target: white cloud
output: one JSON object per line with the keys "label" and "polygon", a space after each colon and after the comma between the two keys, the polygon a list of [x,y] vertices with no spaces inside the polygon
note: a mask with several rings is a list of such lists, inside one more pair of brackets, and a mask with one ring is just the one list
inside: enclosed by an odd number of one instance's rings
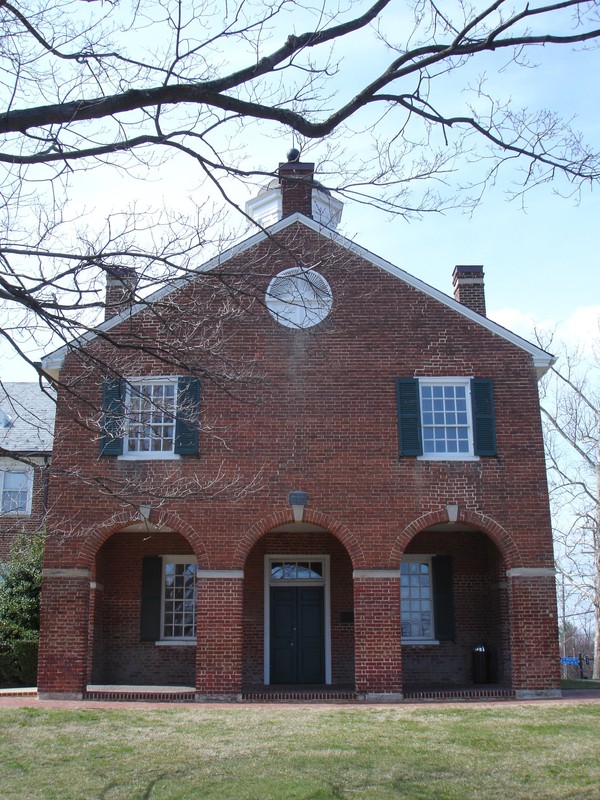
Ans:
{"label": "white cloud", "polygon": [[600,338],[600,305],[591,305],[576,308],[572,315],[559,325],[558,332],[562,340],[568,345],[580,345],[583,350],[590,351],[595,344],[597,349]]}
{"label": "white cloud", "polygon": [[594,348],[598,349],[600,338],[600,305],[578,306],[568,317],[562,319],[538,318],[517,308],[509,307],[491,310],[488,314],[490,318],[526,339],[535,341],[534,331],[546,334],[548,338],[552,338],[555,351],[558,344],[564,344],[570,349],[577,347],[583,354],[591,356]]}

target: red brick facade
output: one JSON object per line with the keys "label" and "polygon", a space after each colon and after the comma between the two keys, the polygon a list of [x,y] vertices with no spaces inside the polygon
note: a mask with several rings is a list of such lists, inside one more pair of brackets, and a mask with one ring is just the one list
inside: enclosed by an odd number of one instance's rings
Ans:
{"label": "red brick facade", "polygon": [[[160,315],[147,308],[111,326],[109,340],[95,339],[63,358],[60,383],[77,391],[60,390],[51,489],[51,536],[46,549],[39,692],[80,696],[88,684],[195,685],[198,697],[238,697],[246,688],[264,685],[273,599],[265,578],[266,556],[324,557],[329,571],[323,583],[324,656],[330,684],[353,687],[359,695],[397,698],[411,686],[464,686],[472,683],[472,648],[483,643],[489,652],[490,681],[522,693],[557,690],[559,679],[552,548],[534,358],[540,355],[436,292],[383,269],[376,258],[329,234],[304,217],[294,215],[224,259],[223,264],[161,299]],[[185,375],[162,356],[169,352],[202,378],[199,453],[174,460],[130,460],[99,454],[102,386],[111,370],[90,364],[88,355],[128,376]],[[417,377],[473,377],[493,380],[497,454],[468,460],[428,460],[400,453],[396,380]],[[140,624],[143,558],[192,553],[198,564],[197,638],[183,645],[140,640]],[[402,642],[399,567],[404,553],[451,558],[454,638],[436,643]],[[304,331],[279,325],[263,305],[264,293],[273,275],[298,263],[316,268],[333,289],[333,307],[327,319]],[[294,491],[307,492],[308,502],[301,522],[295,521],[287,496]],[[141,352],[134,346],[142,340],[165,350]],[[151,506],[148,524],[138,507]],[[219,316],[218,342],[210,322]]]}

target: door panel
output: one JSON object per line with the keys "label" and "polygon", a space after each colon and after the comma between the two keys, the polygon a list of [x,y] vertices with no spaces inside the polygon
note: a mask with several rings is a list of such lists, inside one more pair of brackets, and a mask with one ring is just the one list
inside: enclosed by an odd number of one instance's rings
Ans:
{"label": "door panel", "polygon": [[324,683],[324,628],[323,587],[298,587],[298,632],[299,636],[298,651],[298,683]]}
{"label": "door panel", "polygon": [[273,587],[270,593],[270,618],[271,682],[285,684],[297,683],[296,652],[297,648],[296,621],[296,596],[294,587]]}
{"label": "door panel", "polygon": [[290,586],[292,587],[270,587],[270,631],[271,683],[284,684],[325,683],[324,602],[324,587],[314,587]]}

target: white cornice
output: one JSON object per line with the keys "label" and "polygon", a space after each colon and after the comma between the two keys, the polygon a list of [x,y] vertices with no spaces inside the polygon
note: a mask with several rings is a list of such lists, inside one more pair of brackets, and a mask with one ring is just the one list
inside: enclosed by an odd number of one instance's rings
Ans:
{"label": "white cornice", "polygon": [[539,379],[552,365],[556,359],[551,355],[535,345],[489,319],[482,316],[444,293],[334,231],[299,213],[294,213],[219,254],[196,269],[194,273],[186,276],[151,294],[144,301],[98,325],[96,329],[88,332],[44,357],[42,361],[43,370],[51,374],[56,374],[61,367],[65,357],[72,350],[94,339],[98,332],[105,333],[126,320],[193,280],[196,274],[201,274],[212,270],[260,243],[266,239],[279,233],[295,223],[300,223],[317,233],[325,237],[436,300],[461,315],[530,354]]}

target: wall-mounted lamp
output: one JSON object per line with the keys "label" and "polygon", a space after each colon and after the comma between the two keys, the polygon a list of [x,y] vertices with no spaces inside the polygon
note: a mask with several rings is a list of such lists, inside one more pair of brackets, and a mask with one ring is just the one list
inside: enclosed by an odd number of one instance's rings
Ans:
{"label": "wall-mounted lamp", "polygon": [[295,522],[302,522],[303,518],[304,508],[306,507],[308,500],[308,494],[305,492],[297,491],[293,491],[288,494],[288,501],[292,508]]}
{"label": "wall-mounted lamp", "polygon": [[147,521],[149,520],[152,508],[150,504],[140,504],[139,509],[139,513],[142,520]]}
{"label": "wall-mounted lamp", "polygon": [[446,505],[446,510],[448,518],[448,523],[456,523],[458,518],[458,512],[459,508],[458,504],[452,503]]}

